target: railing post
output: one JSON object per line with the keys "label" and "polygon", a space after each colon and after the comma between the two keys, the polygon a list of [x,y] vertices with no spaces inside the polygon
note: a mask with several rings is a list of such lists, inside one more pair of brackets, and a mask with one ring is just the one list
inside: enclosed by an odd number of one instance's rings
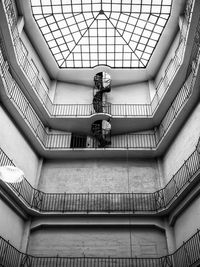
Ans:
{"label": "railing post", "polygon": [[187,170],[189,175],[188,180],[189,183],[192,175],[192,173],[190,171],[190,170],[188,166],[187,161],[184,161],[184,166],[185,164],[186,170]]}
{"label": "railing post", "polygon": [[63,205],[62,211],[64,214],[65,209],[66,197],[66,192],[64,192],[64,196]]}
{"label": "railing post", "polygon": [[57,253],[56,260],[56,267],[59,267],[58,261],[59,259],[59,255]]}
{"label": "railing post", "polygon": [[200,241],[200,231],[197,227],[197,232],[199,239],[199,243]]}
{"label": "railing post", "polygon": [[110,213],[111,212],[110,207],[110,192],[108,192],[108,213]]}
{"label": "railing post", "polygon": [[42,198],[43,200],[42,194],[44,193],[36,189],[34,189],[34,191],[32,201],[32,207],[39,211],[43,210],[42,209]]}
{"label": "railing post", "polygon": [[159,142],[159,141],[160,137],[159,139],[160,134],[159,129],[156,127],[154,127],[154,131],[155,141],[155,145],[157,146]]}
{"label": "railing post", "polygon": [[30,102],[27,102],[27,104],[24,111],[23,116],[24,114],[24,119],[26,119],[26,113],[30,104]]}
{"label": "railing post", "polygon": [[164,194],[164,190],[162,189],[160,190],[159,190],[154,193],[156,204],[156,211],[160,211],[158,210],[165,208],[166,206]]}
{"label": "railing post", "polygon": [[196,148],[196,149],[199,155],[200,153],[200,138],[199,138]]}
{"label": "railing post", "polygon": [[3,265],[5,261],[6,256],[7,258],[6,254],[7,256],[7,252],[9,245],[10,245],[9,240],[8,240],[3,252],[2,265],[3,266],[5,265]]}
{"label": "railing post", "polygon": [[175,175],[173,175],[172,179],[174,183],[175,189],[175,195],[177,198],[178,194],[178,190],[179,192],[176,181],[174,178]]}
{"label": "railing post", "polygon": [[135,209],[136,205],[136,201],[135,200],[133,191],[131,192],[132,200],[132,211],[134,214],[136,207]]}
{"label": "railing post", "polygon": [[[200,248],[200,231],[197,227],[197,233],[195,234],[197,234],[199,239],[199,243],[198,244]],[[200,256],[199,254],[199,258],[200,260]]]}
{"label": "railing post", "polygon": [[190,267],[192,263],[192,262],[190,257],[186,248],[186,244],[187,243],[183,242],[183,248],[185,252],[186,257],[189,264]]}
{"label": "railing post", "polygon": [[128,134],[126,134],[126,147],[128,150]]}
{"label": "railing post", "polygon": [[88,195],[87,200],[88,198],[87,205],[87,213],[89,213],[89,209],[90,203],[89,204],[90,193],[88,191],[87,197]]}
{"label": "railing post", "polygon": [[22,257],[23,254],[20,252],[19,259],[18,258],[18,263],[17,267],[21,267]]}
{"label": "railing post", "polygon": [[38,139],[39,137],[38,131],[40,124],[39,122],[35,130],[36,137],[37,135]]}
{"label": "railing post", "polygon": [[176,117],[177,113],[175,108],[172,102],[171,108],[172,107],[173,112],[174,110],[174,119]]}
{"label": "railing post", "polygon": [[22,183],[23,182],[21,182],[17,190],[18,196],[20,196],[21,195]]}
{"label": "railing post", "polygon": [[31,266],[32,264],[32,256],[30,256],[27,254],[22,253],[21,256],[20,263],[20,267],[22,267]]}
{"label": "railing post", "polygon": [[173,267],[174,266],[173,263],[172,255],[168,255],[161,258],[162,267]]}
{"label": "railing post", "polygon": [[130,192],[126,195],[128,196],[128,202],[127,200],[128,203],[128,207],[127,209],[130,213],[131,211],[131,206],[132,208],[131,201],[131,193]]}
{"label": "railing post", "polygon": [[149,107],[149,104],[147,107],[147,103],[145,106],[146,106],[146,116],[149,116],[149,112],[147,111],[149,111],[148,107]]}

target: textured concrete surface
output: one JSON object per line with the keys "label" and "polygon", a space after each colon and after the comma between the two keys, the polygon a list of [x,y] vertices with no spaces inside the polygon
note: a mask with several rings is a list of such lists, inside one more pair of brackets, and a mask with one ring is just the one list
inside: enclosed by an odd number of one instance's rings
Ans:
{"label": "textured concrete surface", "polygon": [[167,249],[165,237],[165,234],[157,229],[149,228],[142,229],[142,228],[106,227],[91,227],[67,227],[58,229],[48,228],[32,232],[29,242],[28,251],[30,253],[38,255],[63,255],[80,257],[79,256],[96,256],[109,257],[107,256],[116,257],[131,257],[129,256],[148,257],[161,256],[167,254]]}
{"label": "textured concrete surface", "polygon": [[174,56],[175,54],[175,50],[177,49],[179,42],[180,38],[180,34],[178,31],[178,33],[173,40],[173,41],[165,58],[162,63],[162,65],[161,65],[155,78],[155,86],[157,87],[161,79],[161,78],[165,76],[165,72],[168,65],[170,61]]}
{"label": "textured concrete surface", "polygon": [[112,89],[110,93],[107,95],[108,101],[114,104],[138,104],[145,103],[145,104],[150,102],[149,93],[149,87],[148,82],[143,82],[145,83],[139,83],[128,85],[119,86]]}
{"label": "textured concrete surface", "polygon": [[184,162],[194,150],[197,144],[198,140],[200,136],[200,104],[198,104],[191,115],[190,115],[185,124],[180,131],[169,148],[165,155],[163,159],[163,171],[166,183],[168,181],[169,181],[176,172],[181,166]]}
{"label": "textured concrete surface", "polygon": [[0,106],[0,120],[1,124],[0,137],[0,146],[8,156],[10,158],[14,161],[15,165],[23,170],[25,174],[25,176],[29,181],[32,185],[35,185],[35,180],[36,180],[39,161],[37,156],[36,154],[25,139],[24,138],[24,137],[15,125],[13,121],[9,118],[5,111]]}
{"label": "textured concrete surface", "polygon": [[92,103],[93,95],[93,91],[92,86],[90,87],[82,85],[73,84],[61,82],[57,82],[57,84],[54,101],[55,104],[79,104],[90,104]]}
{"label": "textured concrete surface", "polygon": [[40,58],[33,47],[33,46],[30,41],[30,40],[25,32],[26,31],[22,31],[21,36],[20,36],[23,42],[28,50],[28,56],[29,60],[33,60],[39,71],[39,77],[44,79],[45,82],[51,91],[50,85],[51,87],[51,80]]}
{"label": "textured concrete surface", "polygon": [[101,192],[151,192],[157,190],[159,185],[157,163],[153,160],[130,160],[127,163],[126,159],[106,160],[99,159],[89,160],[80,160],[59,161],[46,161],[44,162],[40,179],[39,186],[40,190],[51,192]]}
{"label": "textured concrete surface", "polygon": [[174,227],[175,238],[176,242],[176,246],[177,248],[183,244],[183,242],[187,241],[191,236],[197,232],[197,229],[200,229],[200,196],[198,196],[195,200],[191,202],[187,209],[182,212],[176,221]]}
{"label": "textured concrete surface", "polygon": [[24,220],[18,215],[1,199],[0,200],[0,236],[1,236],[5,239],[11,241],[9,242],[17,248],[17,249],[21,249],[21,243],[24,230]]}

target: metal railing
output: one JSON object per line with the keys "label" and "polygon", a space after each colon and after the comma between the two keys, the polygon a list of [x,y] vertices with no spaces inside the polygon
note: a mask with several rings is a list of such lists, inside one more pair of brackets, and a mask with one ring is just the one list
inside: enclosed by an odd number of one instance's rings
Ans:
{"label": "metal railing", "polygon": [[[8,97],[9,97],[30,127],[38,139],[46,149],[69,149],[73,148],[71,145],[71,133],[49,133],[44,126],[42,122],[32,107],[30,103],[23,93],[19,86],[13,78],[10,72],[8,63],[5,60],[3,53],[0,48],[0,69],[1,75]],[[196,71],[198,70],[199,64],[195,63],[196,69],[197,70],[193,70],[182,87],[169,108],[160,125],[154,131],[150,131],[147,133],[133,133],[121,135],[111,136],[111,145],[109,145],[109,148],[114,148],[151,149],[156,149],[157,145],[162,139],[165,135],[168,129],[176,119],[177,115],[182,109],[192,94],[193,87],[196,77]],[[97,142],[91,137],[85,148],[98,148]],[[199,55],[194,59],[196,63],[200,56],[199,49],[197,55]],[[80,135],[80,139],[82,138]]]}
{"label": "metal railing", "polygon": [[[43,212],[121,212],[159,212],[169,207],[172,203],[191,183],[195,178],[195,174],[199,172],[200,168],[200,157],[199,144],[194,151],[183,164],[164,188],[152,193],[46,193],[32,187],[26,179],[19,183],[8,184],[19,198],[27,204],[31,208]],[[0,166],[9,165],[14,165],[13,163],[4,152],[0,148]]]}
{"label": "metal railing", "polygon": [[127,257],[122,258],[106,257],[65,257],[57,255],[58,256],[34,256],[27,254],[23,253],[18,250],[2,237],[0,237],[0,266],[5,267],[18,267],[16,266],[25,267],[27,266],[32,267],[53,267],[57,266],[62,267],[81,267],[85,266],[90,267],[151,267],[191,267],[199,263],[200,259],[200,232],[199,230],[188,240],[172,254],[160,257],[149,258],[145,257],[135,257],[131,258]]}
{"label": "metal railing", "polygon": [[[13,78],[9,69],[9,66],[5,58],[5,56],[0,50],[0,58],[2,77],[3,78],[7,93],[9,97],[20,112],[38,139],[46,149],[70,149],[74,148],[71,144],[71,133],[61,133],[57,134],[48,132],[39,118],[16,82]],[[175,120],[177,115],[181,110],[191,95],[193,87],[195,76],[194,69],[179,92],[168,110],[159,127],[155,128],[155,131],[151,131],[147,133],[135,133],[122,135],[112,136],[110,148],[114,148],[151,149],[155,149],[166,133],[169,128]],[[85,146],[85,148],[98,148],[97,142],[90,136],[89,140]],[[199,48],[198,53],[195,53],[195,57],[192,62],[197,62],[199,58]],[[85,137],[80,136],[78,139],[83,141],[80,146],[82,149],[85,141]],[[89,109],[89,105],[85,105],[84,108]],[[146,105],[145,109],[148,114],[149,111]],[[194,67],[198,68],[198,64],[196,63]],[[131,108],[128,104],[126,108],[130,109]],[[79,114],[77,110],[73,114]],[[6,0],[6,2],[10,3],[10,0]],[[66,108],[66,106],[64,105],[61,107]],[[10,9],[11,5],[8,5]],[[79,148],[76,145],[75,148]],[[80,115],[82,111],[81,108]]]}
{"label": "metal railing", "polygon": [[189,99],[192,94],[192,93],[194,82],[196,78],[193,72],[192,72],[185,82],[173,101],[166,113],[159,126],[157,127],[156,132],[157,140],[157,144],[161,141],[172,124],[176,119],[179,113],[185,105]]}
{"label": "metal railing", "polygon": [[[29,102],[12,76],[7,61],[5,60],[5,56],[0,50],[0,55],[1,71],[7,94],[30,127],[37,138],[45,149],[53,150],[58,149],[69,149],[78,148],[78,146],[73,147],[71,140],[71,133],[49,133],[46,129]],[[135,133],[122,135],[112,136],[111,141],[111,145],[107,148],[117,148],[121,149],[125,148],[138,149],[156,149],[159,143],[165,135],[167,131],[172,124],[175,120],[177,115],[181,110],[187,102],[191,95],[195,78],[195,73],[193,68],[192,72],[179,92],[168,110],[159,127],[155,128],[155,131],[150,131],[146,133]],[[85,148],[98,148],[98,144],[92,137],[88,137],[88,142],[85,142],[85,137],[80,136],[77,140],[83,140],[80,145],[80,148],[83,149],[85,143]],[[195,53],[195,57],[192,61],[197,62],[199,59],[199,48],[197,53]],[[196,62],[195,67],[198,68],[198,64]],[[86,108],[89,108],[88,104]]]}
{"label": "metal railing", "polygon": [[[3,2],[5,7],[8,23],[10,26],[12,41],[13,39],[14,48],[20,67],[22,68],[32,87],[42,103],[45,107],[50,116],[56,117],[73,116],[89,116],[96,113],[92,104],[53,104],[46,90],[43,86],[39,74],[35,72],[26,54],[24,53],[22,48],[23,44],[20,38],[17,27],[17,15],[14,7],[16,3],[12,0],[4,0]],[[185,11],[185,22],[182,27],[180,37],[179,44],[175,52],[175,56],[170,61],[167,67],[164,75],[161,79],[157,86],[155,95],[152,100],[150,104],[112,104],[108,103],[109,109],[102,110],[105,113],[109,113],[113,116],[125,116],[148,117],[153,115],[159,105],[160,101],[164,96],[183,61],[186,45],[186,40],[189,30],[192,13],[192,8],[195,0],[188,0]]]}

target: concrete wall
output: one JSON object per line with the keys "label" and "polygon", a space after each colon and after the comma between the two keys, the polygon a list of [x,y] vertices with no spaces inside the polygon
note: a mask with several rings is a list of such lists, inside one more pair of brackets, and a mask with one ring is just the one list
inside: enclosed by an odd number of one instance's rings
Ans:
{"label": "concrete wall", "polygon": [[156,161],[152,160],[131,160],[130,158],[128,165],[126,159],[110,159],[106,160],[100,159],[88,160],[86,159],[78,160],[58,161],[49,160],[44,162],[39,183],[39,189],[48,192],[120,192],[149,192],[157,190],[159,186],[159,176]]}
{"label": "concrete wall", "polygon": [[114,87],[110,93],[108,93],[108,101],[109,101],[114,104],[133,104],[149,103],[150,101],[149,86],[148,82],[143,82],[145,83],[139,83],[130,85]]}
{"label": "concrete wall", "polygon": [[[139,83],[130,85],[114,87],[111,91],[110,93],[106,94],[107,98],[107,102],[108,101],[114,104],[121,104],[128,103],[130,104],[135,103],[139,104],[144,103],[149,103],[150,101],[149,86],[148,82],[143,82],[145,83]],[[57,82],[56,93],[55,92],[54,103],[57,104],[63,104],[67,103],[76,104],[88,104],[92,103],[93,97],[93,88],[88,86],[88,87],[83,85],[83,86],[75,84],[64,83],[62,82]]]}
{"label": "concrete wall", "polygon": [[154,228],[136,228],[128,229],[124,227],[91,227],[65,227],[57,229],[53,228],[44,228],[40,230],[32,232],[30,236],[28,250],[29,253],[37,255],[57,255],[81,257],[85,256],[120,257],[131,257],[131,246],[132,248],[132,256],[145,257],[155,257],[167,254],[167,247],[164,233]]}
{"label": "concrete wall", "polygon": [[92,87],[90,87],[67,83],[61,82],[57,82],[57,85],[54,99],[54,103],[57,104],[91,104],[93,99],[93,91]]}
{"label": "concrete wall", "polygon": [[194,150],[197,144],[198,140],[200,136],[200,104],[198,104],[192,113],[187,120],[175,139],[174,140],[166,153],[163,159],[163,171],[165,179],[165,182],[169,181],[176,172],[181,166],[184,162]]}
{"label": "concrete wall", "polygon": [[177,248],[181,245],[186,241],[194,234],[197,232],[197,229],[200,229],[200,196],[198,196],[195,200],[191,202],[189,206],[182,212],[176,221],[174,227],[175,238],[176,242],[176,246]]}
{"label": "concrete wall", "polygon": [[39,160],[37,155],[30,146],[14,123],[6,113],[4,109],[0,106],[0,120],[1,124],[0,137],[0,146],[3,150],[14,163],[15,165],[23,170],[28,181],[34,186],[36,181],[38,168],[39,164]]}
{"label": "concrete wall", "polygon": [[30,60],[32,59],[36,66],[39,71],[39,76],[41,80],[42,77],[49,88],[51,87],[51,81],[48,74],[47,73],[38,55],[32,45],[25,32],[23,30],[20,36],[21,38],[21,39],[28,51],[28,59]]}
{"label": "concrete wall", "polygon": [[24,220],[11,209],[0,197],[0,236],[1,236],[5,239],[11,241],[9,242],[17,248],[17,249],[21,249],[21,243],[24,230]]}
{"label": "concrete wall", "polygon": [[155,85],[156,87],[159,83],[162,77],[164,77],[166,69],[167,68],[170,61],[170,60],[174,58],[176,49],[177,49],[179,42],[180,36],[180,32],[178,32],[178,33],[174,39],[174,40],[170,47],[169,51],[168,51],[166,56],[156,76],[155,81]]}

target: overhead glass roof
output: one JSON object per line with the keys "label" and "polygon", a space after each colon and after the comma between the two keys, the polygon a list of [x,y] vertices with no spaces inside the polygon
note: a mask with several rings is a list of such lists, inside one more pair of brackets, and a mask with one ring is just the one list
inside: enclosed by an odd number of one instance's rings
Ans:
{"label": "overhead glass roof", "polygon": [[99,65],[106,65],[112,68],[144,68],[146,67],[157,44],[170,15],[171,10],[172,0],[31,0],[32,13],[37,24],[57,63],[60,68],[92,68]]}

